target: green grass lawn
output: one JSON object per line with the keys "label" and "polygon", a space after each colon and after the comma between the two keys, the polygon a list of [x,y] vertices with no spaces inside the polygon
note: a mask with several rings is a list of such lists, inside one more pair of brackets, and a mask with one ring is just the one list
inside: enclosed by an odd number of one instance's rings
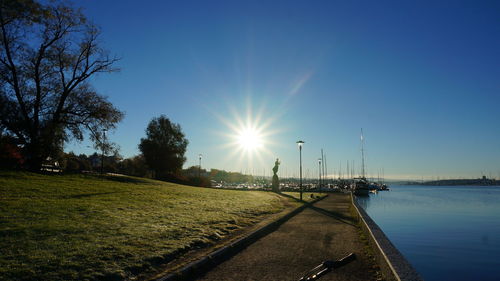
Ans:
{"label": "green grass lawn", "polygon": [[224,190],[192,187],[144,179],[118,176],[102,178],[88,175],[43,175],[24,172],[0,172],[0,279],[5,280],[119,280],[133,278],[139,273],[149,270],[176,257],[179,253],[215,242],[232,231],[255,223],[269,214],[278,212],[285,207],[279,195],[269,192]]}

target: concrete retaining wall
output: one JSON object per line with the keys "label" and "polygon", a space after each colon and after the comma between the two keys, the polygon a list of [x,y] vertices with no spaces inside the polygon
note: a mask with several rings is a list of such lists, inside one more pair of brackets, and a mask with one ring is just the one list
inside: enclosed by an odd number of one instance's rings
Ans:
{"label": "concrete retaining wall", "polygon": [[380,266],[382,274],[387,281],[424,281],[419,274],[390,241],[378,226],[369,216],[362,207],[358,204],[353,195],[351,195],[351,201],[360,221],[363,231],[367,234],[370,245],[373,249],[375,258]]}

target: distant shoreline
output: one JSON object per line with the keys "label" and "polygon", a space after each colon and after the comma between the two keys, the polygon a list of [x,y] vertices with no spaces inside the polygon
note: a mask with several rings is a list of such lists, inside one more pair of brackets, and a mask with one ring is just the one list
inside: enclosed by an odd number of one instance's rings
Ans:
{"label": "distant shoreline", "polygon": [[451,179],[431,181],[420,182],[414,181],[410,181],[404,183],[407,185],[415,185],[438,186],[500,186],[500,180],[490,179],[484,177],[477,179]]}

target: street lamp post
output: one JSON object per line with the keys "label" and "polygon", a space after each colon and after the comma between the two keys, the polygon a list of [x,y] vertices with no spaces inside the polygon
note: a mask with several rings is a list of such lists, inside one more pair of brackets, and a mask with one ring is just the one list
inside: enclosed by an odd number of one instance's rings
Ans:
{"label": "street lamp post", "polygon": [[201,164],[202,154],[199,154],[199,173],[200,185],[201,183]]}
{"label": "street lamp post", "polygon": [[319,176],[318,180],[319,179],[318,184],[319,190],[321,187],[321,167],[322,169],[321,162],[322,164],[321,158],[318,159],[319,169]]}
{"label": "street lamp post", "polygon": [[103,169],[104,157],[105,143],[106,131],[108,130],[104,129],[103,130],[103,134],[101,142],[101,151],[102,149],[101,158],[101,176],[103,173]]}
{"label": "street lamp post", "polygon": [[303,190],[302,183],[302,159],[301,155],[302,147],[304,143],[304,141],[300,140],[296,142],[299,148],[299,163],[300,171],[299,169],[300,181],[300,199],[302,202],[302,194]]}

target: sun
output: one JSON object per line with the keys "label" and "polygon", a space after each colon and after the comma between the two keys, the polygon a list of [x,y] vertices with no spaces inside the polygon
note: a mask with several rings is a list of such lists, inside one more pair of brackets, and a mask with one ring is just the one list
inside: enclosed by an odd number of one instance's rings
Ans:
{"label": "sun", "polygon": [[277,116],[276,111],[269,111],[263,103],[254,110],[254,104],[249,100],[241,106],[235,107],[236,102],[228,103],[228,108],[212,112],[225,127],[213,132],[221,137],[221,141],[217,148],[221,150],[220,161],[226,165],[230,165],[229,170],[240,169],[240,173],[244,168],[248,173],[248,169],[256,169],[263,172],[260,174],[265,174],[265,167],[276,160],[276,137],[284,130],[282,126],[276,126]]}
{"label": "sun", "polygon": [[258,129],[250,127],[245,127],[247,128],[241,128],[238,132],[237,137],[237,141],[240,148],[248,152],[250,152],[258,150],[262,147],[263,143],[263,137],[261,133],[260,133]]}

